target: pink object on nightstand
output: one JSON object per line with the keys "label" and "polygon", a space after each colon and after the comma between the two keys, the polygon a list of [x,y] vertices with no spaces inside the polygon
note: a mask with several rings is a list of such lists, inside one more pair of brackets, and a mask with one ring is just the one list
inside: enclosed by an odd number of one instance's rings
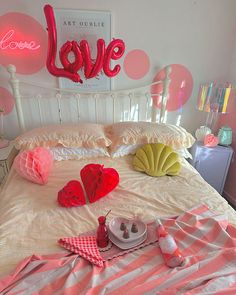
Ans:
{"label": "pink object on nightstand", "polygon": [[218,145],[219,141],[218,137],[217,137],[212,134],[209,134],[205,136],[204,139],[204,146],[210,147],[214,147]]}

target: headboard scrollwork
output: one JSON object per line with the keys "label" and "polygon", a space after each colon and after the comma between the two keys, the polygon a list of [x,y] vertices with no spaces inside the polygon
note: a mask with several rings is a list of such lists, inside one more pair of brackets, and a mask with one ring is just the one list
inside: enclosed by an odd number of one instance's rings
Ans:
{"label": "headboard scrollwork", "polygon": [[[171,80],[170,81],[171,66],[165,67],[165,76],[164,80],[158,81],[148,85],[136,88],[98,92],[80,92],[76,90],[55,88],[35,83],[31,83],[21,80],[16,77],[16,66],[10,65],[6,68],[10,75],[10,83],[15,101],[17,116],[20,128],[22,132],[37,126],[52,123],[63,123],[69,121],[89,121],[105,123],[120,121],[141,121],[164,122],[169,87]],[[153,93],[153,86],[158,84],[163,84],[162,89],[162,93]],[[24,110],[28,107],[32,107],[34,115],[30,123],[29,110]],[[160,108],[157,108],[153,102],[156,96],[160,101]],[[27,104],[23,101],[33,98],[34,103]],[[50,108],[53,110],[53,114],[47,114]],[[26,90],[26,86],[31,87],[31,92]],[[55,113],[55,107],[57,110]]]}

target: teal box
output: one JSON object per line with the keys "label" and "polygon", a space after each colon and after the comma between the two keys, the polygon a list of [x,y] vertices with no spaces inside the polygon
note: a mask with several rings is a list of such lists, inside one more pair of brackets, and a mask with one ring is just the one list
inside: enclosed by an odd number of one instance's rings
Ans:
{"label": "teal box", "polygon": [[230,127],[226,126],[222,126],[219,130],[218,134],[219,142],[220,145],[228,146],[229,145],[232,143],[232,129]]}

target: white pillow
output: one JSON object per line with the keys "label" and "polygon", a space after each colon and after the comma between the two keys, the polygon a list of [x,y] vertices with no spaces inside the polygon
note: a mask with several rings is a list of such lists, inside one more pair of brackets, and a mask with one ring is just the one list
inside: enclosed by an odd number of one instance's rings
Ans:
{"label": "white pillow", "polygon": [[[122,145],[118,146],[116,150],[110,152],[110,156],[113,158],[120,157],[131,154],[135,154],[137,149],[142,146],[144,145],[142,144],[133,144],[128,145]],[[173,149],[180,157],[187,158],[191,158],[192,160],[192,155],[190,154],[186,148],[181,148],[179,149]]]}
{"label": "white pillow", "polygon": [[85,148],[81,147],[79,148],[59,147],[51,147],[50,150],[52,153],[55,161],[70,160],[74,159],[75,160],[76,160],[95,157],[110,156],[106,149],[102,148]]}
{"label": "white pillow", "polygon": [[185,129],[183,127],[170,124],[147,122],[133,122],[120,122],[105,126],[105,132],[106,136],[110,139],[111,143],[109,146],[110,153],[116,151],[118,146],[119,147],[123,145],[154,143],[162,143],[171,147],[174,149],[190,148],[195,142],[195,138]]}
{"label": "white pillow", "polygon": [[113,158],[120,157],[130,154],[135,154],[137,149],[143,145],[144,144],[131,144],[129,145],[122,145],[118,146],[116,150],[110,152],[110,156]]}
{"label": "white pillow", "polygon": [[76,147],[91,148],[105,148],[111,144],[111,142],[105,134],[104,125],[100,124],[88,123],[84,123],[80,123],[54,124],[33,129],[22,134],[17,137],[14,141],[15,147],[18,149],[32,149],[37,146],[48,147],[68,147],[72,148]]}

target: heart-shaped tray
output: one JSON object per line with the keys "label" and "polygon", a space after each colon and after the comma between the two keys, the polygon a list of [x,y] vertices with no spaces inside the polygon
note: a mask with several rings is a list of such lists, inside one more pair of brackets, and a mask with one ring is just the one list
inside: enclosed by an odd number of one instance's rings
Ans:
{"label": "heart-shaped tray", "polygon": [[[114,236],[120,241],[125,243],[129,243],[135,241],[139,239],[142,239],[143,236],[145,236],[147,229],[147,225],[140,220],[136,219],[130,220],[132,219],[128,219],[121,217],[114,217],[109,223],[109,229]],[[129,232],[129,238],[125,238],[123,237],[124,233],[124,231],[120,229],[121,223],[124,223]],[[135,233],[131,231],[131,230],[133,223],[135,223],[138,230],[139,231]]]}
{"label": "heart-shaped tray", "polygon": [[126,242],[125,243],[121,241],[114,236],[110,230],[109,233],[109,237],[110,241],[114,244],[119,248],[123,250],[127,250],[135,247],[143,243],[147,238],[147,232],[140,238],[137,239],[137,240]]}

